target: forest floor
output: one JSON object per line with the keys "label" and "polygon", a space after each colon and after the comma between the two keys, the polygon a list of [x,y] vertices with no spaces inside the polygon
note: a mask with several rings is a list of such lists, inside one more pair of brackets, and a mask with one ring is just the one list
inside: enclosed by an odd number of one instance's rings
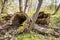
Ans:
{"label": "forest floor", "polygon": [[[11,38],[11,35],[13,35],[13,40],[60,40],[60,37],[58,37],[57,38],[51,35],[47,35],[45,34],[43,35],[43,34],[40,34],[37,32],[36,31],[30,31],[30,32],[23,32],[24,29],[25,28],[17,23],[17,25],[16,24],[10,25],[10,27],[7,28],[7,27],[3,27],[4,29],[1,28],[2,25],[6,24],[8,21],[7,20],[9,20],[9,19],[5,19],[5,18],[12,18],[6,15],[5,16],[0,15],[0,30],[1,32],[0,32],[0,40],[3,39],[5,40],[7,38],[7,40],[9,40],[9,38]],[[50,24],[49,26],[54,26],[52,28],[56,28],[55,24],[52,25]],[[19,27],[15,27],[19,25]],[[17,33],[17,29],[18,29],[18,33]],[[56,19],[53,19],[52,21]],[[17,33],[16,35],[15,33]],[[15,35],[13,35],[14,33]],[[53,17],[51,19],[52,19]],[[10,35],[10,34],[12,34]],[[7,17],[6,16],[7,16]],[[23,25],[24,25],[24,24]],[[9,26],[9,25],[8,25]],[[13,26],[13,27],[12,27]],[[12,28],[11,27],[12,27]],[[21,32],[21,33],[20,33]],[[22,32],[23,32],[23,33]]]}

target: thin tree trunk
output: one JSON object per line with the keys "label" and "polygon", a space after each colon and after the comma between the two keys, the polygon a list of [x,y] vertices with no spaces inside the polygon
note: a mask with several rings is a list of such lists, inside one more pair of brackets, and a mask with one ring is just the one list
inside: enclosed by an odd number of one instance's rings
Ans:
{"label": "thin tree trunk", "polygon": [[27,10],[28,4],[28,0],[26,0],[25,5],[24,14]]}
{"label": "thin tree trunk", "polygon": [[32,4],[32,0],[31,1],[31,2],[29,2],[28,12],[31,13],[31,8]]}
{"label": "thin tree trunk", "polygon": [[34,27],[34,23],[36,22],[39,12],[40,8],[42,4],[42,1],[44,0],[38,0],[39,3],[38,4],[37,9],[35,13],[32,18],[32,22],[30,26],[30,29]]}
{"label": "thin tree trunk", "polygon": [[54,13],[51,15],[55,15],[59,9],[60,7],[60,3],[59,5],[56,9]]}
{"label": "thin tree trunk", "polygon": [[36,11],[33,16],[32,18],[34,21],[34,23],[37,19],[39,12],[40,8],[42,4],[42,1],[44,0],[38,0],[39,3],[38,4]]}
{"label": "thin tree trunk", "polygon": [[23,12],[23,5],[22,0],[19,0],[19,8],[20,12]]}
{"label": "thin tree trunk", "polygon": [[3,7],[2,5],[1,13],[4,13],[6,9],[8,4],[8,0],[4,0]]}

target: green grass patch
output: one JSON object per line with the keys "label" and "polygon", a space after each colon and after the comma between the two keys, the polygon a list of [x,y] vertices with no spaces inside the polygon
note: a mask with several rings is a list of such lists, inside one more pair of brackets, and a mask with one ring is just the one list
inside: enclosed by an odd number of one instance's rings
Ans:
{"label": "green grass patch", "polygon": [[15,37],[14,40],[60,40],[60,38],[56,38],[51,36],[52,37],[48,36],[44,35],[46,36],[44,36],[34,32],[29,32],[31,33],[25,32],[27,33],[20,34]]}

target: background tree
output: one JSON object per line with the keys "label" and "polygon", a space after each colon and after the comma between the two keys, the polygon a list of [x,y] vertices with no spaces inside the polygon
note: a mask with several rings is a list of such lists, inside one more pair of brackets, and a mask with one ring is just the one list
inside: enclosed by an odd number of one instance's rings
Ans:
{"label": "background tree", "polygon": [[20,12],[23,12],[23,5],[22,1],[24,0],[19,0],[19,8]]}
{"label": "background tree", "polygon": [[60,7],[60,3],[53,14],[54,16],[56,14]]}
{"label": "background tree", "polygon": [[28,0],[26,0],[25,5],[24,12],[28,11],[27,10],[28,4]]}
{"label": "background tree", "polygon": [[2,6],[1,13],[5,13],[6,7],[7,9],[8,1],[9,0],[3,0],[5,1],[2,0],[3,4]]}

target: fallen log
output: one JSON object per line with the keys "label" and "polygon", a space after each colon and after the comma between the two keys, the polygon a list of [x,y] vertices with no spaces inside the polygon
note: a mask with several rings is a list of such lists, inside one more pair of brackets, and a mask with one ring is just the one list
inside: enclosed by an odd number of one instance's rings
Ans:
{"label": "fallen log", "polygon": [[[38,24],[34,24],[34,27],[31,29],[35,30],[35,33],[37,30],[38,33],[43,35],[50,36],[50,35],[56,37],[60,37],[60,28],[53,28],[49,27],[39,26]],[[31,26],[27,24],[23,26],[25,26],[25,27],[23,31],[22,32],[22,34],[25,30],[26,33],[28,30],[28,32],[32,30],[29,30],[29,26]],[[20,34],[21,32],[20,33],[17,29],[18,34]]]}
{"label": "fallen log", "polygon": [[47,35],[51,35],[56,37],[60,37],[60,28],[52,28],[48,27],[47,29],[47,27],[43,27],[36,24],[34,24],[34,28],[32,28],[38,32],[38,33]]}

